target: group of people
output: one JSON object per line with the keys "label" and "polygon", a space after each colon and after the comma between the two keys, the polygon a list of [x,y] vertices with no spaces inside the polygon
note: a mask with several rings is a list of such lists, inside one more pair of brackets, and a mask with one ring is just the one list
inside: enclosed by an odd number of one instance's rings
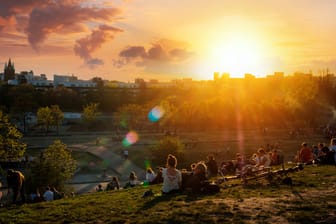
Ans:
{"label": "group of people", "polygon": [[57,191],[55,187],[51,187],[47,186],[43,194],[40,193],[39,190],[36,190],[36,192],[32,192],[30,195],[29,200],[29,202],[35,203],[38,202],[47,201],[51,201],[60,199],[64,197],[64,194],[58,191]]}
{"label": "group of people", "polygon": [[17,170],[9,169],[7,172],[7,176],[6,181],[7,179],[8,190],[7,197],[11,198],[12,203],[16,203],[20,202],[23,203],[27,202],[32,203],[46,201],[50,201],[60,199],[64,197],[64,195],[58,191],[57,191],[55,187],[49,187],[48,185],[42,195],[38,189],[36,191],[29,193],[31,194],[26,195],[25,188],[25,181],[26,183],[25,177],[21,171]]}
{"label": "group of people", "polygon": [[[190,171],[177,169],[177,158],[173,155],[169,154],[166,161],[166,167],[161,169],[159,174],[162,181],[162,188],[161,190],[163,194],[168,194],[186,191],[184,192],[200,193],[205,192],[209,193],[212,188],[214,192],[220,190],[214,186],[211,186],[208,180],[208,176],[209,177],[217,175],[218,171],[217,163],[212,155],[208,156],[208,161],[204,162],[192,163]],[[155,181],[157,176],[152,180]]]}
{"label": "group of people", "polygon": [[274,148],[268,151],[263,147],[259,147],[256,153],[252,154],[251,158],[247,158],[241,153],[236,153],[236,158],[232,160],[222,162],[219,169],[220,174],[224,176],[227,175],[239,175],[243,173],[247,170],[256,171],[262,170],[266,168],[270,168],[272,166],[279,165],[283,163],[283,156],[281,152],[278,148]]}
{"label": "group of people", "polygon": [[328,146],[323,143],[319,143],[311,147],[310,148],[306,142],[303,142],[300,149],[297,153],[295,159],[296,163],[297,162],[308,164],[313,164],[311,163],[320,164],[335,164],[336,162],[336,138],[332,138],[330,141],[330,145]]}
{"label": "group of people", "polygon": [[[184,191],[197,193],[209,191],[209,178],[216,176],[220,173],[222,175],[233,174],[239,174],[244,171],[247,167],[252,167],[255,169],[260,169],[283,163],[283,154],[276,148],[268,152],[261,146],[257,151],[250,159],[246,159],[241,153],[236,153],[236,159],[224,162],[218,167],[217,162],[213,155],[209,155],[206,162],[203,161],[191,164],[191,171],[177,169],[177,158],[173,155],[169,154],[167,158],[165,168],[158,167],[156,174],[150,167],[146,171],[146,180],[143,182],[138,180],[135,172],[131,172],[128,180],[124,187],[125,188],[133,187],[144,183],[148,185],[162,183],[162,193],[167,194]],[[17,202],[18,196],[20,196],[22,202],[31,201],[29,202],[50,201],[62,198],[64,196],[54,188],[47,186],[43,194],[40,194],[38,190],[30,194],[27,200],[25,190],[25,176],[19,171],[9,169],[7,172],[7,182],[9,191],[12,195],[13,204]],[[322,143],[309,147],[307,143],[302,143],[300,150],[296,153],[295,162],[307,164],[317,163],[320,164],[336,164],[336,138],[332,138],[329,146]],[[121,188],[121,184],[115,175],[107,185],[105,190],[116,190]],[[96,190],[103,191],[102,185],[100,183]]]}
{"label": "group of people", "polygon": [[[122,188],[130,188],[141,185],[150,185],[162,183],[162,194],[168,194],[185,191],[190,192],[198,193],[203,192],[211,192],[210,188],[215,186],[209,186],[208,177],[216,176],[218,173],[218,168],[217,163],[212,155],[208,155],[208,162],[203,162],[193,163],[191,166],[191,170],[188,171],[184,169],[182,170],[177,169],[177,158],[173,155],[169,154],[167,158],[165,168],[161,167],[157,167],[157,172],[154,172],[152,168],[147,168],[146,173],[146,178],[144,181],[140,181],[137,176],[133,170],[130,174],[126,183]],[[113,177],[111,181],[107,185],[105,190],[109,190],[120,189],[121,187],[117,177]],[[101,184],[99,184],[95,191],[102,191],[104,190]]]}
{"label": "group of people", "polygon": [[[273,166],[283,164],[284,156],[278,148],[274,148],[267,152],[264,147],[260,147],[257,152],[253,154],[251,158],[245,158],[245,156],[240,153],[236,153],[236,158],[233,160],[225,161],[221,163],[219,170],[222,175],[227,175],[234,174],[238,175],[245,172],[247,169],[256,171]],[[300,148],[297,152],[294,158],[294,162],[308,164],[336,164],[336,138],[332,138],[329,147],[323,143],[319,143],[311,147],[310,148],[306,142],[302,143]]]}

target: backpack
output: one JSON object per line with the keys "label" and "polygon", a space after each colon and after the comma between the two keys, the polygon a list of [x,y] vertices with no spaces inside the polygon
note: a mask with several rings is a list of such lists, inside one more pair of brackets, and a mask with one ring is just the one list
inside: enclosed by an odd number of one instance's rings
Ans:
{"label": "backpack", "polygon": [[206,182],[203,187],[202,190],[203,193],[210,194],[215,194],[219,192],[220,192],[220,188],[219,185],[218,185],[214,183],[212,183]]}

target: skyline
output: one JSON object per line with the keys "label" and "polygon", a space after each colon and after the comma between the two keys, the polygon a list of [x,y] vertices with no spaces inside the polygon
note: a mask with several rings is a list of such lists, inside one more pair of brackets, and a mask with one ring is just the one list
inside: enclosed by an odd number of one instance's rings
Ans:
{"label": "skyline", "polygon": [[185,0],[181,2],[174,0],[168,2],[161,0],[154,1],[136,0],[101,1],[67,0],[63,1],[43,0],[3,0],[0,4],[0,64],[3,67],[10,57],[14,61],[16,71],[33,70],[35,74],[46,74],[49,80],[54,74],[67,75],[74,75],[81,79],[89,79],[96,76],[111,80],[130,81],[136,78],[170,80],[175,78],[212,79],[214,72],[230,73],[232,77],[242,76],[246,73],[251,73],[257,77],[264,76],[279,71],[286,73],[303,72],[318,74],[320,70],[328,68],[331,72],[336,72],[336,15],[332,12],[336,7],[336,1],[328,0],[317,1],[309,0],[286,1],[262,0],[257,3],[253,1],[228,1],[214,0],[210,2]]}

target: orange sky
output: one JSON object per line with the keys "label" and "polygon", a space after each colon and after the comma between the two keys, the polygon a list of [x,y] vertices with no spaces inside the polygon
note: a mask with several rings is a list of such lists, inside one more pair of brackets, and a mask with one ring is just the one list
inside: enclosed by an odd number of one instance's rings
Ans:
{"label": "orange sky", "polygon": [[336,0],[297,0],[293,1],[257,0],[213,0],[209,1],[199,0],[154,0],[102,1],[64,0],[60,1],[44,0],[1,0],[0,5],[0,63],[2,67],[9,57],[15,62],[16,71],[33,70],[36,75],[43,73],[51,80],[54,74],[75,75],[82,79],[88,79],[97,76],[110,80],[132,81],[136,78],[170,80],[176,78],[211,79],[214,71],[231,73],[231,76],[241,76],[245,73],[251,73],[257,76],[264,76],[275,71],[284,71],[287,75],[297,71],[312,72],[318,76],[324,68],[336,73],[336,13]]}

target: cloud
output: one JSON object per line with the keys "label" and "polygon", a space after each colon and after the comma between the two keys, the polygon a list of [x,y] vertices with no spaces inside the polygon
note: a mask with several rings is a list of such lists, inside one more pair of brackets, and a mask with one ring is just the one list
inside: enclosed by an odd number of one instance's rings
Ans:
{"label": "cloud", "polygon": [[[51,35],[56,34],[67,35],[67,34],[91,32],[91,30],[99,24],[108,24],[115,20],[117,15],[121,13],[121,9],[114,7],[101,7],[104,6],[100,4],[92,5],[88,4],[87,0],[5,0],[0,2],[0,28],[1,34],[11,34],[24,35],[33,49],[37,51],[40,50],[40,47]],[[0,35],[0,42],[4,41]],[[16,40],[21,42],[23,40]]]}
{"label": "cloud", "polygon": [[144,57],[146,54],[145,48],[142,46],[133,46],[126,48],[119,53],[119,55],[120,57],[129,58]]}
{"label": "cloud", "polygon": [[125,48],[119,52],[119,59],[113,61],[116,67],[121,67],[129,63],[134,62],[138,66],[151,66],[156,63],[161,64],[179,63],[184,61],[191,57],[194,54],[186,49],[187,45],[186,43],[175,41],[171,41],[166,39],[162,39],[153,43],[152,43],[150,48],[147,51],[144,46],[129,46]]}
{"label": "cloud", "polygon": [[190,57],[191,55],[192,57],[192,53],[185,50],[186,49],[180,49],[176,48],[170,51],[169,52],[170,57],[174,59],[175,60],[183,60]]}
{"label": "cloud", "polygon": [[163,49],[160,44],[154,44],[152,45],[154,46],[149,49],[145,58],[151,60],[169,60],[166,50]]}
{"label": "cloud", "polygon": [[51,4],[52,0],[5,0],[0,2],[0,17],[6,18],[7,19],[10,17],[17,15],[17,14],[28,13],[35,7],[39,6],[40,7],[45,6],[49,4]]}
{"label": "cloud", "polygon": [[104,64],[103,60],[97,58],[94,58],[87,60],[86,63],[87,66],[92,69],[96,68],[96,67]]}
{"label": "cloud", "polygon": [[134,65],[140,68],[147,74],[175,75],[179,74],[181,75],[190,74],[193,70],[191,59],[194,53],[188,49],[190,45],[184,42],[165,39],[161,39],[152,43],[151,43],[150,47],[146,49],[144,46],[128,46],[119,52],[118,59],[113,60],[113,64],[116,68],[120,68],[129,65]]}
{"label": "cloud", "polygon": [[102,60],[98,59],[93,59],[91,55],[93,52],[101,47],[103,43],[112,39],[113,39],[115,34],[121,32],[123,32],[123,30],[110,26],[105,25],[101,25],[96,29],[92,31],[91,35],[88,36],[84,38],[77,40],[74,48],[75,54],[82,58],[86,63],[86,64],[90,66],[94,64],[95,65],[101,65],[103,64]]}
{"label": "cloud", "polygon": [[[29,18],[29,22],[26,31],[28,35],[28,40],[33,48],[37,49],[39,44],[43,42],[50,34],[55,33],[59,33],[62,31],[72,32],[76,32],[81,31],[81,23],[89,22],[102,21],[110,21],[115,16],[120,13],[120,10],[116,8],[84,8],[80,5],[72,2],[66,4],[63,2],[43,7],[34,9],[31,13]],[[76,28],[74,29],[68,29],[70,28]]]}

